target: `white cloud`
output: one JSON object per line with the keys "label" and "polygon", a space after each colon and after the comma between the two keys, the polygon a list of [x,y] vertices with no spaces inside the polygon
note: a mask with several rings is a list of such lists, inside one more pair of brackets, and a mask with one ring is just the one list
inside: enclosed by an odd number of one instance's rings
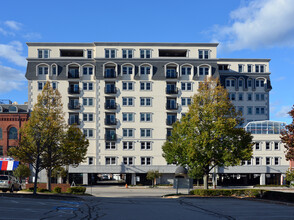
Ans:
{"label": "white cloud", "polygon": [[222,43],[224,48],[231,50],[237,50],[250,48],[251,49],[264,48],[278,46],[294,46],[294,0],[258,0],[256,1],[250,1],[248,5],[239,8],[231,12],[230,16],[231,18],[232,24],[227,26],[222,27],[218,26],[214,27],[213,41],[216,41]]}
{"label": "white cloud", "polygon": [[28,40],[32,40],[39,39],[43,38],[41,36],[41,34],[37,33],[27,33],[22,36]]}
{"label": "white cloud", "polygon": [[281,106],[279,111],[274,115],[277,117],[279,117],[288,118],[289,116],[288,112],[290,112],[292,107],[293,106]]}
{"label": "white cloud", "polygon": [[5,36],[15,36],[15,34],[11,32],[7,31],[4,29],[0,27],[0,33]]}
{"label": "white cloud", "polygon": [[12,90],[19,90],[23,89],[24,86],[26,81],[24,74],[20,71],[12,68],[0,65],[0,93],[4,93],[8,92]]}
{"label": "white cloud", "polygon": [[0,44],[0,57],[2,57],[20,66],[26,66],[26,59],[25,57],[21,55],[23,48],[22,43],[18,41],[14,41],[7,44]]}
{"label": "white cloud", "polygon": [[5,21],[4,24],[10,28],[14,30],[16,30],[16,31],[21,29],[22,24],[18,22],[10,20],[11,21]]}

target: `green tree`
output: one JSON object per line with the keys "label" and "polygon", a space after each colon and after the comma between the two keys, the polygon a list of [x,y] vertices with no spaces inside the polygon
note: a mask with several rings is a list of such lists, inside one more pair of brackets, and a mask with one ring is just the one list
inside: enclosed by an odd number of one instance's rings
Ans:
{"label": "green tree", "polygon": [[173,163],[188,168],[189,176],[196,178],[203,175],[204,184],[204,188],[208,189],[208,176],[210,171],[215,167],[232,166],[240,164],[241,160],[249,160],[252,155],[252,135],[238,126],[242,121],[240,114],[236,112],[234,107],[228,98],[228,91],[221,86],[220,81],[210,78],[199,84],[198,93],[194,95],[192,103],[189,107],[188,113],[179,120],[173,124],[172,134],[163,145],[163,156],[168,163]]}
{"label": "green tree", "polygon": [[147,173],[146,179],[147,178],[148,180],[152,180],[152,186],[155,186],[156,184],[156,178],[158,178],[163,174],[159,173],[159,171],[157,170],[149,170]]}
{"label": "green tree", "polygon": [[281,132],[281,138],[282,142],[285,144],[286,152],[286,156],[285,154],[286,160],[294,160],[294,107],[293,105],[291,112],[290,110],[289,114],[292,118],[292,123],[284,127],[286,128]]}
{"label": "green tree", "polygon": [[13,171],[13,175],[18,178],[20,179],[18,180],[22,181],[23,178],[26,177],[30,177],[31,175],[31,171],[29,167],[23,164],[21,164]]}
{"label": "green tree", "polygon": [[290,185],[294,180],[294,169],[291,170],[290,168],[286,173],[286,181],[290,182]]}
{"label": "green tree", "polygon": [[57,179],[57,178],[61,177],[62,179],[66,177],[67,177],[67,172],[65,168],[63,167],[56,167],[56,168],[52,170],[51,177],[53,177]]}
{"label": "green tree", "polygon": [[[69,132],[66,130],[72,130],[72,128],[68,128],[65,122],[62,107],[61,96],[59,92],[51,87],[49,82],[47,82],[39,96],[38,94],[37,102],[33,108],[30,119],[20,131],[21,139],[18,147],[10,148],[10,154],[25,163],[31,164],[35,170],[34,195],[36,192],[38,173],[43,169],[45,169],[47,173],[47,187],[51,192],[51,172],[56,168],[61,166],[73,164],[75,165],[81,162],[84,157],[84,152],[79,159],[76,152],[71,149],[66,149],[70,147],[67,143]],[[80,132],[75,134],[81,136],[74,138],[72,143],[77,140],[84,140],[85,145],[81,146],[87,150],[88,145],[84,135]],[[75,158],[75,161],[71,161],[67,158]],[[80,147],[75,144],[75,149]],[[81,141],[77,142],[81,144]]]}

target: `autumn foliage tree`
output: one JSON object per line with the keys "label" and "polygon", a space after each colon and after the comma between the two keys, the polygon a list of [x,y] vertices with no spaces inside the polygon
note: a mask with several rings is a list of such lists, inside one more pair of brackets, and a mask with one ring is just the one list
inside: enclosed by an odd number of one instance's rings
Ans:
{"label": "autumn foliage tree", "polygon": [[[35,171],[34,194],[36,194],[37,180],[39,172],[43,169],[45,169],[47,173],[47,188],[51,191],[51,173],[55,168],[66,165],[77,164],[84,160],[88,145],[89,145],[84,135],[80,132],[71,133],[70,131],[77,129],[70,126],[69,130],[64,118],[64,114],[62,108],[61,96],[59,92],[51,87],[49,82],[47,82],[44,87],[41,94],[38,95],[37,102],[34,106],[29,120],[20,131],[21,138],[18,146],[10,149],[9,154],[17,158],[22,162],[32,165]],[[70,146],[68,143],[68,138],[72,139]],[[81,154],[78,157],[77,154]]]}
{"label": "autumn foliage tree", "polygon": [[290,110],[289,114],[292,118],[292,123],[288,125],[286,125],[284,130],[281,133],[281,138],[282,142],[285,144],[286,152],[286,156],[285,154],[286,160],[294,160],[294,107],[293,105],[291,112]]}
{"label": "autumn foliage tree", "polygon": [[242,128],[237,126],[242,122],[242,118],[235,110],[234,106],[228,98],[228,92],[220,84],[218,80],[210,78],[199,84],[198,92],[194,95],[193,100],[186,115],[182,117],[180,121],[174,122],[173,127],[172,134],[163,145],[163,155],[167,162],[176,164],[188,168],[189,174],[192,178],[203,176],[204,184],[204,188],[208,189],[208,176],[210,171],[215,167],[232,166],[240,164],[241,160],[249,160],[252,155],[252,136]]}

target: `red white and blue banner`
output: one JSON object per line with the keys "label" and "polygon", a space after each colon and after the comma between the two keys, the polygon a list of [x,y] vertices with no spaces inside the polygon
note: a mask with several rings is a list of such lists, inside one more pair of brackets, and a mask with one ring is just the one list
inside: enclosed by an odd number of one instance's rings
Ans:
{"label": "red white and blue banner", "polygon": [[19,161],[14,161],[13,158],[0,158],[0,170],[3,171],[11,171],[15,170],[18,166],[19,165]]}

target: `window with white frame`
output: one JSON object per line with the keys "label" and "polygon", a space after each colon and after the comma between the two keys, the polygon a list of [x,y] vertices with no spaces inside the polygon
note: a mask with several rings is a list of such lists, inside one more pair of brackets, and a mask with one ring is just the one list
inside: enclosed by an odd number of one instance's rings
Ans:
{"label": "window with white frame", "polygon": [[243,101],[243,93],[238,93],[238,99],[239,101]]}
{"label": "window with white frame", "polygon": [[85,137],[90,138],[94,136],[94,134],[93,129],[83,129],[83,135],[84,133]]}
{"label": "window with white frame", "polygon": [[57,82],[51,82],[51,85],[54,90],[57,89]]}
{"label": "window with white frame", "polygon": [[83,98],[83,106],[93,106],[93,98]]}
{"label": "window with white frame", "polygon": [[181,98],[181,105],[183,106],[187,106],[191,105],[191,98],[186,97],[182,97],[184,98]]}
{"label": "window with white frame", "polygon": [[38,69],[38,75],[47,75],[48,73],[48,66],[39,66]]}
{"label": "window with white frame", "polygon": [[47,82],[38,82],[38,89],[39,91],[42,90],[46,83]]}
{"label": "window with white frame", "polygon": [[209,59],[209,50],[198,50],[199,59]]}
{"label": "window with white frame", "polygon": [[239,73],[243,72],[243,66],[244,65],[240,64],[238,66],[238,72],[241,72]]}
{"label": "window with white frame", "polygon": [[152,135],[152,129],[146,128],[142,129],[141,127],[140,132],[140,136],[143,137],[151,137]]}
{"label": "window with white frame", "polygon": [[134,113],[122,113],[122,116],[123,122],[134,122]]}
{"label": "window with white frame", "polygon": [[115,58],[116,56],[116,50],[114,49],[105,49],[105,58]]}
{"label": "window with white frame", "polygon": [[256,142],[255,145],[255,150],[261,150],[261,146],[260,145],[261,143],[260,142]]}
{"label": "window with white frame", "polygon": [[144,91],[142,90],[147,91],[151,91],[151,82],[140,82],[140,90],[141,90]]}
{"label": "window with white frame", "polygon": [[83,90],[88,91],[94,90],[93,89],[93,83],[89,82],[90,83],[83,83]]}
{"label": "window with white frame", "polygon": [[140,100],[140,106],[149,106],[150,107],[152,105],[151,100],[153,100],[149,97],[141,97]]}
{"label": "window with white frame", "polygon": [[275,150],[279,150],[279,143],[278,142],[274,142],[274,148]]}
{"label": "window with white frame", "polygon": [[142,141],[141,144],[141,150],[151,150],[151,142],[149,141]]}
{"label": "window with white frame", "polygon": [[105,164],[108,165],[116,165],[116,157],[105,157]]}
{"label": "window with white frame", "polygon": [[149,49],[140,49],[140,58],[151,58],[151,50]]}
{"label": "window with white frame", "polygon": [[94,158],[92,157],[88,157],[88,165],[93,165],[94,163]]}
{"label": "window with white frame", "polygon": [[183,66],[181,69],[181,75],[184,75],[182,76],[187,75],[191,75],[191,70],[193,69],[189,66]]}
{"label": "window with white frame", "polygon": [[93,120],[93,113],[84,113],[83,116],[83,121],[85,121],[92,122]]}
{"label": "window with white frame", "polygon": [[89,59],[93,58],[93,50],[87,50],[87,58]]}
{"label": "window with white frame", "polygon": [[248,106],[250,107],[247,107],[247,113],[248,115],[252,115],[252,107]]}
{"label": "window with white frame", "polygon": [[235,80],[233,79],[226,79],[226,87],[235,87]]}
{"label": "window with white frame", "polygon": [[151,70],[150,66],[141,66],[140,69],[140,73],[141,75],[145,75],[150,74],[150,70]]}
{"label": "window with white frame", "polygon": [[255,97],[256,99],[254,100],[259,101],[265,101],[265,94],[263,93],[256,93],[255,95],[257,96]]}
{"label": "window with white frame", "polygon": [[127,66],[123,66],[122,69],[122,71],[124,75],[128,74],[132,74],[133,72],[133,66],[125,65]]}
{"label": "window with white frame", "polygon": [[258,115],[264,115],[265,113],[265,107],[256,107],[255,110],[255,114]]}
{"label": "window with white frame", "polygon": [[229,93],[229,98],[231,101],[235,101],[236,100],[236,96],[235,93]]}
{"label": "window with white frame", "polygon": [[38,58],[49,58],[49,50],[47,49],[38,49]]}
{"label": "window with white frame", "polygon": [[133,165],[133,157],[123,157],[123,163],[126,165]]}
{"label": "window with white frame", "polygon": [[93,67],[91,66],[87,66],[83,67],[83,75],[93,75]]}
{"label": "window with white frame", "polygon": [[252,101],[252,93],[247,93],[247,99],[248,101]]}
{"label": "window with white frame", "polygon": [[127,91],[133,90],[134,86],[133,87],[134,83],[132,82],[122,82],[122,90]]}
{"label": "window with white frame", "polygon": [[205,76],[209,75],[209,68],[207,67],[200,67],[199,70],[199,75],[207,75]]}
{"label": "window with white frame", "polygon": [[140,121],[143,122],[151,122],[151,117],[152,113],[140,113]]}
{"label": "window with white frame", "polygon": [[122,97],[122,105],[125,106],[133,106],[134,104],[134,98],[132,97]]}
{"label": "window with white frame", "polygon": [[151,165],[151,157],[141,157],[141,165]]}
{"label": "window with white frame", "polygon": [[264,87],[264,80],[262,79],[258,79],[260,80],[256,80],[256,87]]}
{"label": "window with white frame", "polygon": [[181,85],[181,90],[184,91],[192,91],[192,83],[190,82],[182,82]]}
{"label": "window with white frame", "polygon": [[261,158],[259,157],[255,157],[255,165],[260,165],[261,163]]}
{"label": "window with white frame", "polygon": [[252,165],[252,160],[251,159],[247,161],[247,165]]}
{"label": "window with white frame", "polygon": [[123,141],[123,150],[133,150],[134,148],[134,142],[128,141]]}
{"label": "window with white frame", "polygon": [[114,142],[105,142],[105,149],[108,150],[115,150],[116,148],[116,143]]}
{"label": "window with white frame", "polygon": [[270,142],[266,142],[266,150],[270,150],[271,149],[270,146]]}
{"label": "window with white frame", "polygon": [[278,157],[274,157],[274,165],[279,165],[280,163],[280,158]]}
{"label": "window with white frame", "polygon": [[271,158],[270,157],[266,157],[266,165],[271,165]]}
{"label": "window with white frame", "polygon": [[124,128],[123,131],[123,137],[134,137],[134,133],[132,128]]}
{"label": "window with white frame", "polygon": [[56,65],[52,65],[52,75],[57,75],[57,66]]}
{"label": "window with white frame", "polygon": [[263,73],[264,71],[264,65],[255,65],[255,72],[259,73]]}
{"label": "window with white frame", "polygon": [[249,64],[247,66],[247,72],[250,73],[252,72],[252,66],[253,65]]}
{"label": "window with white frame", "polygon": [[238,81],[238,85],[241,89],[243,86],[243,79],[239,79]]}
{"label": "window with white frame", "polygon": [[122,58],[133,58],[133,50],[131,49],[123,49],[122,52]]}

